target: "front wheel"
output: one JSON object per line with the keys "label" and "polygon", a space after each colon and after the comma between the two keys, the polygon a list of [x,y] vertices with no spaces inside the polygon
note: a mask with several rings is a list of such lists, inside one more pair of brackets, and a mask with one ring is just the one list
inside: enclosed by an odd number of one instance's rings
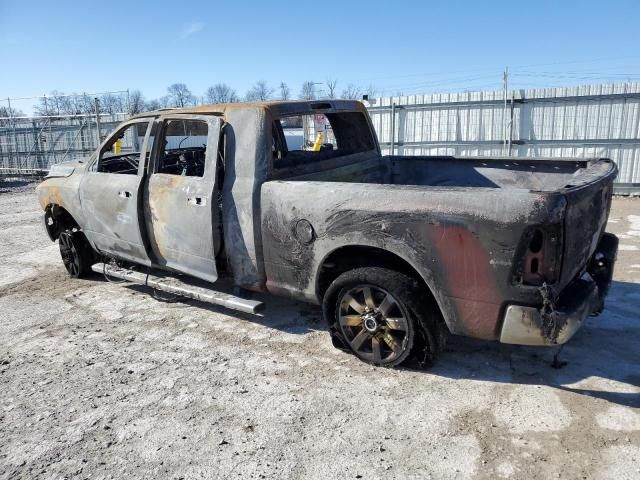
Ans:
{"label": "front wheel", "polygon": [[332,282],[325,295],[323,303],[323,309],[334,339],[348,348],[361,359],[367,362],[383,366],[395,366],[406,360],[419,345],[423,352],[428,352],[431,361],[437,351],[437,337],[433,330],[434,323],[430,318],[422,299],[425,295],[415,280],[401,273],[384,268],[371,267],[355,269],[342,274]]}
{"label": "front wheel", "polygon": [[75,278],[79,278],[84,276],[90,271],[94,258],[94,252],[91,246],[85,236],[81,231],[72,230],[68,229],[61,232],[58,238],[60,252],[63,263],[70,277]]}

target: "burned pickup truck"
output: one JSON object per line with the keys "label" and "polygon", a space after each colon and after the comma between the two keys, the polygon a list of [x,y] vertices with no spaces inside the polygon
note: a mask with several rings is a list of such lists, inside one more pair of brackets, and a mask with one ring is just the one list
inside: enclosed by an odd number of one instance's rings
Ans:
{"label": "burned pickup truck", "polygon": [[[145,113],[122,123],[87,161],[54,166],[37,190],[51,240],[58,240],[63,263],[71,276],[80,277],[92,270],[168,292],[256,314],[263,305],[249,291],[267,292],[320,304],[335,346],[352,351],[361,359],[378,365],[396,365],[411,356],[427,362],[437,355],[449,333],[523,345],[556,345],[568,341],[588,316],[602,310],[617,253],[617,238],[605,232],[617,168],[609,159],[467,158],[383,155],[366,111],[360,102],[331,100],[213,105]],[[302,142],[294,133],[311,130],[310,140],[318,127],[325,129],[314,142]],[[232,294],[217,287],[224,278],[237,287]]]}

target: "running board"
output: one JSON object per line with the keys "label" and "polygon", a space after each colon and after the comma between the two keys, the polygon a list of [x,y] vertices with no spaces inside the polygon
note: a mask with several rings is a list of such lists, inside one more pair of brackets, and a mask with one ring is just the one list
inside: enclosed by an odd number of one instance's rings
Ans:
{"label": "running board", "polygon": [[157,290],[201,301],[252,314],[257,314],[264,309],[264,303],[259,301],[241,298],[232,295],[202,287],[189,284],[181,281],[173,277],[161,277],[132,270],[113,266],[102,263],[96,263],[91,267],[94,272],[98,273],[102,273],[108,276],[151,287]]}

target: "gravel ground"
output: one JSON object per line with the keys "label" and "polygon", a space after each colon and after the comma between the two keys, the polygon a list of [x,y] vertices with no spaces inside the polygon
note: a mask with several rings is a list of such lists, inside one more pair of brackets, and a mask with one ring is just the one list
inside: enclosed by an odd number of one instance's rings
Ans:
{"label": "gravel ground", "polygon": [[151,297],[145,289],[108,283],[100,276],[74,281],[65,276],[56,245],[50,243],[42,227],[32,185],[17,183],[0,185],[0,478],[365,478],[487,478],[593,478],[640,479],[640,200],[615,199],[609,229],[621,236],[621,250],[606,312],[590,321],[563,350],[564,369],[550,368],[553,350],[510,346],[453,337],[442,359],[430,371],[373,368],[332,347],[316,307],[269,297],[266,316],[257,318],[194,302],[162,303]]}

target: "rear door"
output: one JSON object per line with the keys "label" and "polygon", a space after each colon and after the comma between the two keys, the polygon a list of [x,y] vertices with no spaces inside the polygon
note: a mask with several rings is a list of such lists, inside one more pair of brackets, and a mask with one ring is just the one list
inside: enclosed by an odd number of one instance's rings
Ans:
{"label": "rear door", "polygon": [[212,282],[217,280],[215,259],[221,242],[221,233],[219,229],[219,208],[217,196],[216,167],[221,120],[216,116],[175,114],[161,117],[145,194],[145,221],[152,250],[159,265]]}
{"label": "rear door", "polygon": [[140,264],[151,265],[143,242],[141,232],[141,189],[145,160],[149,155],[153,141],[151,137],[151,119],[141,119],[125,123],[102,144],[97,156],[81,180],[79,192],[85,219],[83,230],[91,242],[102,252]]}

